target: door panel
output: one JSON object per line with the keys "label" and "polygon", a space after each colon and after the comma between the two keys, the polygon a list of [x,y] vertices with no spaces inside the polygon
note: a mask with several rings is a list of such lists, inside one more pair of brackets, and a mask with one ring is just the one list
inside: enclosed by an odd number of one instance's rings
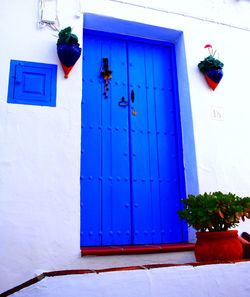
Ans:
{"label": "door panel", "polygon": [[159,175],[159,192],[161,204],[160,206],[161,220],[161,228],[162,242],[180,242],[182,239],[181,232],[181,222],[177,217],[177,211],[179,208],[179,203],[176,202],[180,200],[178,166],[176,137],[177,139],[176,128],[176,123],[174,105],[174,95],[172,71],[171,58],[171,53],[169,48],[165,47],[155,47],[152,49],[153,57],[154,89],[156,112],[155,117],[156,121],[157,133],[158,160],[159,168],[158,177]]}
{"label": "door panel", "polygon": [[[109,82],[108,99],[102,94],[102,236],[102,245],[131,244],[131,229],[130,192],[129,153],[128,108],[120,107],[118,104],[123,95],[127,99],[127,66],[126,43],[127,42],[113,39],[110,43],[110,39],[102,38],[102,57],[108,58],[113,77]],[[103,88],[102,92],[104,92],[104,84],[102,79],[101,84]]]}
{"label": "door panel", "polygon": [[[119,107],[118,103],[121,99],[122,95],[127,97],[127,65],[126,42],[117,40],[111,40],[104,37],[100,38],[89,35],[85,35],[84,40],[85,47],[83,69],[84,81],[83,102],[88,102],[82,105],[82,121],[83,125],[82,142],[83,153],[82,156],[82,181],[81,185],[82,215],[82,219],[81,224],[83,232],[81,238],[81,244],[86,246],[97,245],[131,244],[130,186],[129,161],[129,142],[128,119],[128,109]],[[110,67],[114,75],[114,79],[109,80],[108,98],[105,98],[104,91],[104,81],[100,76],[102,61],[103,58],[108,58]],[[90,137],[89,133],[95,135]]]}
{"label": "door panel", "polygon": [[134,244],[152,243],[152,196],[150,182],[151,175],[148,126],[148,115],[147,93],[146,84],[147,86],[146,75],[145,47],[143,44],[128,42],[128,49],[129,81],[130,93],[133,89],[135,96],[134,104],[131,101],[131,109],[135,110],[138,113],[134,116],[130,110],[131,134],[131,164],[132,202],[133,212],[132,210],[133,234]]}
{"label": "door panel", "polygon": [[155,98],[154,81],[154,68],[153,51],[154,47],[148,45],[145,48],[145,57],[146,65],[145,63],[146,77],[147,105],[148,136],[150,171],[150,187],[152,204],[152,243],[162,243],[161,228],[161,208],[159,186],[159,179],[157,178],[159,173],[158,152],[158,146],[157,131]]}
{"label": "door panel", "polygon": [[[97,61],[100,61],[102,55],[101,50],[101,41],[93,37],[89,36],[85,41],[85,49],[83,59],[84,66],[83,69],[83,87],[84,89],[82,103],[82,135],[81,144],[82,148],[81,153],[81,245],[101,245],[101,237],[102,223],[101,219],[102,205],[102,185],[101,180],[97,178],[100,177],[102,172],[101,163],[102,150],[101,135],[101,130],[97,128],[101,125],[102,86],[99,82],[100,78],[98,73],[95,68]],[[95,51],[91,50],[95,47]]]}
{"label": "door panel", "polygon": [[181,223],[177,217],[178,204],[175,203],[179,198],[179,186],[177,162],[176,130],[173,103],[174,98],[173,94],[170,49],[166,47],[154,46],[129,42],[128,47],[129,79],[129,87],[134,89],[135,95],[135,102],[131,104],[131,108],[134,108],[137,112],[136,116],[131,115],[131,151],[132,155],[131,160],[132,174],[131,172],[133,210],[132,214],[133,226],[134,244],[169,242],[176,241],[181,241],[181,234],[176,235],[176,230],[181,228]]}
{"label": "door panel", "polygon": [[[87,246],[178,242],[182,241],[181,224],[177,216],[180,201],[177,147],[177,137],[171,57],[170,47],[150,45],[145,43],[122,40],[84,34],[83,79],[82,124],[81,190],[81,246]],[[108,99],[104,95],[104,80],[99,76],[103,58],[108,58],[110,68],[112,72],[112,78],[109,83]],[[117,105],[123,96],[130,103],[126,108]],[[132,89],[135,95],[134,102],[130,101]],[[131,113],[136,110],[136,114]]]}

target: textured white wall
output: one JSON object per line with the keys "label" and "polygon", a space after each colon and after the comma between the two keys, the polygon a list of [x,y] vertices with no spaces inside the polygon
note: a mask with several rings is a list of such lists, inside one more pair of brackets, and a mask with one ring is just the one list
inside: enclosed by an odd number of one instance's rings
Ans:
{"label": "textured white wall", "polygon": [[[80,192],[79,178],[80,170],[80,144],[81,122],[80,117],[82,81],[81,58],[70,74],[69,79],[65,80],[56,55],[56,38],[50,29],[38,29],[36,25],[38,14],[38,1],[2,0],[0,14],[1,32],[0,107],[0,232],[1,236],[0,253],[0,276],[0,292],[8,289],[34,276],[34,271],[38,269],[46,271],[67,267],[79,257],[80,210],[79,206]],[[230,191],[242,196],[250,196],[249,117],[250,103],[249,72],[250,24],[247,17],[250,12],[250,2],[231,0],[148,1],[130,0],[130,4],[107,0],[83,1],[86,12],[104,15],[183,31],[184,35],[190,90],[200,192],[220,190],[226,192]],[[58,64],[57,95],[57,108],[7,104],[7,96],[9,65],[10,59],[15,59],[47,63]],[[217,49],[224,64],[224,77],[215,92],[210,90],[196,65],[208,54],[203,48],[206,43],[210,43]],[[82,19],[75,18],[77,1],[58,0],[59,6],[59,16],[62,28],[71,25],[81,41],[82,37]],[[223,119],[219,121],[212,119],[211,112],[214,107],[223,111]],[[240,225],[240,231],[250,231],[250,221]],[[191,168],[193,164],[185,164],[187,169]],[[193,187],[188,183],[188,190]]]}
{"label": "textured white wall", "polygon": [[[57,33],[47,28],[39,29],[36,23],[38,19],[38,1],[29,0],[23,1],[14,1],[2,0],[1,5],[0,16],[2,41],[0,51],[1,59],[0,82],[0,232],[0,292],[28,279],[34,276],[35,269],[47,270],[56,269],[61,262],[67,262],[72,258],[79,257],[79,238],[80,226],[79,203],[80,187],[79,182],[80,160],[80,138],[82,78],[81,58],[71,72],[68,80],[64,79],[64,75],[58,60],[56,50]],[[14,104],[7,104],[7,94],[10,59],[58,64],[57,89],[57,104],[56,108]],[[75,19],[75,8],[70,1],[64,1],[63,7],[59,7],[62,28],[70,25],[74,27],[74,32],[82,39],[82,18]]]}
{"label": "textured white wall", "polygon": [[225,264],[210,265],[195,267],[185,266],[177,267],[161,268],[146,270],[141,270],[109,272],[104,273],[54,277],[45,278],[40,282],[22,290],[11,296],[15,297],[74,297],[78,297],[83,291],[85,296],[98,297],[125,297],[129,296],[144,297],[204,297],[214,297],[218,296],[223,297],[245,297],[249,296],[249,270],[250,264],[249,263]]}

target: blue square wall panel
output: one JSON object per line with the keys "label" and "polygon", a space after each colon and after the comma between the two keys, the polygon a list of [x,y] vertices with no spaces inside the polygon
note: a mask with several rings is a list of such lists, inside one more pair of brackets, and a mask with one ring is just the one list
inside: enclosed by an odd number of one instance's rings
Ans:
{"label": "blue square wall panel", "polygon": [[56,96],[57,74],[57,65],[41,63],[30,62],[14,60],[11,60],[10,65],[9,83],[7,103],[26,104],[31,105],[50,106],[56,106]]}

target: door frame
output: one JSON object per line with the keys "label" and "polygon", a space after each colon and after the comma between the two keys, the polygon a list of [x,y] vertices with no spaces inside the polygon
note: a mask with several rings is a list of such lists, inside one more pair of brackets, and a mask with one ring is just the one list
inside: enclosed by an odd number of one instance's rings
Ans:
{"label": "door frame", "polygon": [[[198,184],[196,160],[194,141],[191,107],[189,95],[189,88],[187,78],[185,52],[183,36],[183,32],[174,30],[121,20],[113,18],[90,14],[84,14],[84,20],[83,33],[89,33],[93,35],[104,36],[119,39],[140,42],[155,45],[168,46],[171,50],[171,60],[173,72],[174,98],[177,136],[177,144],[178,164],[180,197],[185,198],[187,194],[187,184],[188,178],[192,176],[191,186],[192,194],[198,193]],[[188,242],[188,232],[186,223],[182,221],[182,237],[184,242]],[[188,171],[185,169],[184,162],[185,160],[191,162],[192,166]],[[184,157],[184,145],[188,142],[188,155]],[[180,110],[185,109],[184,117],[182,116]],[[185,126],[180,124],[185,121]],[[179,58],[179,66],[177,63]],[[83,44],[83,51],[84,49],[84,42]],[[180,100],[182,97],[182,103]]]}

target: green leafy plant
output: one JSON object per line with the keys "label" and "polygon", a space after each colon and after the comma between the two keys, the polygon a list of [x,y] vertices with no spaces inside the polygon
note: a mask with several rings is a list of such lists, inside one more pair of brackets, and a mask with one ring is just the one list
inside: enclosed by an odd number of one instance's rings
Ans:
{"label": "green leafy plant", "polygon": [[198,64],[198,66],[201,72],[204,73],[205,73],[210,70],[222,69],[224,66],[224,65],[221,61],[216,59],[212,56],[208,56],[202,61]]}
{"label": "green leafy plant", "polygon": [[78,44],[78,37],[74,34],[71,33],[72,29],[71,27],[67,27],[59,32],[59,37],[57,42],[57,46],[58,46],[64,43],[69,45]]}
{"label": "green leafy plant", "polygon": [[198,64],[198,67],[201,72],[205,73],[210,70],[222,69],[224,66],[224,64],[222,62],[210,55],[210,56],[207,57],[202,61]]}
{"label": "green leafy plant", "polygon": [[178,211],[178,215],[179,215],[181,219],[186,220],[189,226],[193,226],[197,231],[201,230],[203,232],[207,231],[211,232],[222,231],[226,231],[232,227],[236,227],[239,223],[240,219],[245,220],[245,218],[250,218],[250,197],[241,198],[231,193],[225,194],[221,192],[214,192],[212,193],[205,193],[202,195],[195,196],[193,195],[188,195],[188,199],[182,199],[181,201],[184,205],[183,209]]}
{"label": "green leafy plant", "polygon": [[207,57],[197,65],[199,69],[202,73],[206,73],[207,71],[214,70],[222,69],[224,66],[224,64],[219,60],[215,58],[216,50],[214,51],[211,44],[206,44],[204,48],[207,48],[209,52],[209,56]]}

